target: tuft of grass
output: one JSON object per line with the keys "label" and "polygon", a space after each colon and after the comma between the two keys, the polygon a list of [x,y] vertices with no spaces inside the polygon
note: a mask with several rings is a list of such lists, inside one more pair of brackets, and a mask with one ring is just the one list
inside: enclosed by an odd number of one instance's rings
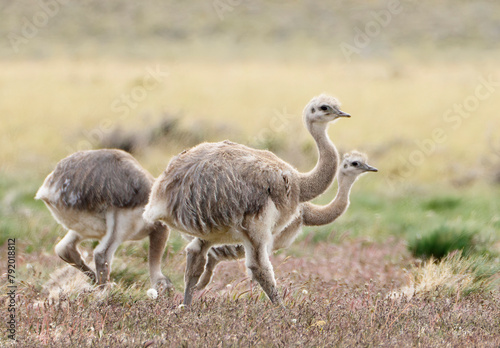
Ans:
{"label": "tuft of grass", "polygon": [[498,259],[493,260],[489,257],[485,255],[481,255],[463,256],[459,251],[448,254],[446,257],[439,261],[433,258],[427,261],[422,267],[418,267],[413,270],[410,288],[412,289],[414,294],[419,295],[435,297],[443,297],[457,295],[485,294],[498,288],[500,280],[500,263]]}
{"label": "tuft of grass", "polygon": [[445,196],[443,197],[435,197],[423,202],[423,207],[428,210],[432,210],[438,212],[446,210],[451,210],[456,208],[460,206],[461,202],[461,199],[457,197]]}
{"label": "tuft of grass", "polygon": [[476,230],[471,230],[466,226],[457,227],[444,224],[423,235],[418,234],[409,240],[409,249],[416,257],[427,258],[433,257],[439,259],[441,259],[453,251],[458,250],[465,254],[471,253],[476,248],[475,237],[479,232]]}

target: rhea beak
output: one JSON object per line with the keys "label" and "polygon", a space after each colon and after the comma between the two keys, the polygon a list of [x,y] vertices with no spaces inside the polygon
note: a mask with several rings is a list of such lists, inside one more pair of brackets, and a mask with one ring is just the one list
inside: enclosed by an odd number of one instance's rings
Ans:
{"label": "rhea beak", "polygon": [[365,171],[372,172],[378,172],[378,169],[367,164],[365,164]]}
{"label": "rhea beak", "polygon": [[350,118],[351,116],[351,115],[347,113],[340,110],[339,111],[337,115],[340,117],[345,117]]}

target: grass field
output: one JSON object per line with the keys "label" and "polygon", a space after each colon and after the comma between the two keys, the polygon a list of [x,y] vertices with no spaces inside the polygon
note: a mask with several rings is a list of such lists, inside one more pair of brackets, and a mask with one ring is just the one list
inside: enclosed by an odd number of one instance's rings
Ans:
{"label": "grass field", "polygon": [[[386,3],[341,2],[330,8],[295,2],[286,5],[279,1],[265,5],[258,1],[237,7],[220,20],[212,7],[189,3],[185,9],[169,1],[159,7],[168,13],[164,19],[150,2],[124,6],[69,3],[15,54],[6,42],[0,48],[0,299],[0,321],[7,323],[9,298],[7,266],[8,239],[16,238],[16,335],[19,347],[100,346],[147,347],[176,346],[279,346],[498,347],[500,343],[500,84],[497,7],[491,2],[453,2],[464,16],[459,26],[448,14],[450,2],[418,2],[415,12],[401,12],[362,53],[348,62],[338,49],[340,42],[352,42],[355,26],[361,27]],[[328,134],[341,152],[359,149],[380,172],[362,177],[352,189],[350,209],[332,225],[306,229],[289,249],[277,252],[271,259],[286,310],[274,308],[259,288],[249,281],[243,262],[221,263],[209,288],[195,297],[192,308],[182,308],[185,241],[174,230],[165,252],[163,270],[172,280],[176,290],[155,300],[148,298],[147,241],[124,243],[116,253],[111,276],[116,285],[109,291],[98,291],[54,254],[54,246],[65,233],[41,202],[32,200],[35,192],[58,161],[78,149],[124,146],[156,177],[175,154],[202,141],[231,140],[272,151],[304,172],[313,167],[317,159],[315,144],[302,123],[302,109],[313,96],[323,92],[337,96],[352,117],[332,124]],[[23,19],[35,16],[30,5],[11,5],[0,1],[0,10],[9,18],[0,24],[6,32],[19,32]],[[4,324],[0,336],[0,346],[15,346]],[[329,203],[336,193],[335,185],[314,202]],[[87,241],[81,246],[89,262],[96,242]],[[257,18],[263,22],[251,36],[246,28]],[[82,18],[99,18],[81,30]],[[419,22],[429,26],[428,34],[419,31]]]}
{"label": "grass field", "polygon": [[[47,61],[4,62],[0,80],[9,87],[1,112],[7,116],[2,126],[1,230],[2,254],[6,254],[7,238],[16,238],[18,270],[18,339],[27,346],[50,345],[161,345],[301,345],[389,345],[393,342],[439,346],[443,344],[496,346],[499,341],[499,304],[498,289],[500,209],[500,187],[495,182],[499,161],[496,150],[498,118],[494,116],[499,100],[495,95],[481,102],[477,110],[456,129],[442,117],[446,110],[473,94],[481,76],[500,76],[492,62],[473,68],[468,63],[394,64],[380,61],[349,64],[322,62],[312,67],[300,62],[281,64],[263,61],[228,63],[129,61]],[[174,293],[155,302],[147,298],[147,241],[126,244],[116,253],[112,278],[118,283],[110,293],[90,292],[87,282],[65,268],[52,249],[63,233],[42,204],[32,199],[38,187],[59,159],[75,151],[136,134],[136,157],[156,176],[177,152],[200,141],[230,139],[262,148],[269,147],[303,171],[313,166],[316,159],[314,146],[301,121],[301,110],[310,97],[324,91],[337,95],[353,117],[330,126],[330,136],[342,152],[355,148],[365,151],[381,172],[361,178],[354,188],[349,211],[331,226],[308,228],[293,246],[273,258],[278,283],[285,300],[286,312],[275,311],[258,288],[249,284],[242,262],[220,266],[210,290],[196,299],[192,309],[177,309],[182,300],[184,259],[182,238],[173,232],[163,268],[177,286]],[[412,256],[419,240],[439,235],[448,243],[462,233],[472,236],[466,243],[471,247],[470,258],[458,261],[464,268],[451,267],[451,261],[424,266],[429,255]],[[113,103],[124,95],[130,95],[157,66],[168,75],[140,101],[131,99],[137,106],[113,112]],[[442,128],[449,137],[418,163],[411,162],[411,153],[422,149],[419,144],[431,139],[435,128]],[[162,121],[179,120],[171,132],[153,143],[148,140]],[[335,187],[316,201],[324,203],[334,197]],[[88,242],[83,245],[90,256],[93,244]],[[388,296],[404,296],[398,300],[388,300]],[[449,85],[450,74],[456,83]],[[401,294],[416,294],[410,299]]]}

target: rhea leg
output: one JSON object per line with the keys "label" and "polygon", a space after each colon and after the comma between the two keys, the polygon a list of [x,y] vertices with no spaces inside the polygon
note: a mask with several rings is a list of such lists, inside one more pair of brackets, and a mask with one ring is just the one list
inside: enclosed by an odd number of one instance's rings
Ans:
{"label": "rhea leg", "polygon": [[199,280],[196,286],[196,290],[201,290],[205,288],[210,282],[214,272],[215,268],[220,261],[225,261],[243,259],[245,256],[245,251],[243,245],[225,245],[217,247],[212,247],[208,253],[204,271]]}
{"label": "rhea leg", "polygon": [[252,277],[252,279],[258,282],[273,304],[281,304],[281,298],[279,297],[274,276],[274,272],[269,257],[266,244],[261,242],[253,240],[249,243],[245,243],[246,265]]}
{"label": "rhea leg", "polygon": [[198,281],[204,270],[205,265],[207,261],[207,254],[209,249],[212,243],[196,238],[191,242],[190,242],[186,248],[186,255],[187,253],[186,261],[185,282],[184,305],[190,305],[192,301],[192,297],[195,290],[195,286],[198,282]]}
{"label": "rhea leg", "polygon": [[88,276],[94,283],[97,280],[95,272],[86,264],[77,248],[79,244],[83,238],[76,232],[70,229],[65,236],[55,247],[55,251],[58,256],[63,260],[68,263],[72,266],[78,269]]}
{"label": "rhea leg", "polygon": [[153,227],[153,229],[149,236],[150,245],[149,246],[149,266],[151,283],[153,288],[162,292],[173,287],[173,285],[170,279],[161,272],[161,262],[163,254],[169,234],[169,228],[157,222]]}
{"label": "rhea leg", "polygon": [[94,253],[94,260],[96,265],[97,283],[99,285],[105,284],[109,282],[109,277],[111,270],[112,259],[115,252],[118,247],[121,243],[121,241],[112,240],[112,238],[108,239],[105,239],[95,248]]}
{"label": "rhea leg", "polygon": [[106,226],[107,230],[106,234],[94,251],[94,259],[96,267],[97,283],[99,286],[109,282],[109,277],[111,270],[112,258],[119,245],[126,239],[127,231],[126,229],[130,226],[125,226],[126,220],[117,211],[109,211],[106,215]]}
{"label": "rhea leg", "polygon": [[281,299],[278,294],[272,265],[269,258],[269,253],[272,249],[273,238],[271,228],[275,220],[275,216],[271,204],[266,211],[259,218],[251,218],[247,220],[246,228],[241,232],[244,238],[243,243],[245,251],[246,261],[246,266],[253,280],[258,282],[273,304],[281,304]]}
{"label": "rhea leg", "polygon": [[[202,290],[209,284],[216,266],[222,261],[237,260],[245,257],[245,251],[243,245],[225,245],[211,248],[208,254],[208,259],[203,273],[196,287],[197,290]],[[273,251],[274,251],[288,247],[295,240],[296,236],[300,233],[302,225],[302,217],[300,214],[274,238],[273,245]]]}

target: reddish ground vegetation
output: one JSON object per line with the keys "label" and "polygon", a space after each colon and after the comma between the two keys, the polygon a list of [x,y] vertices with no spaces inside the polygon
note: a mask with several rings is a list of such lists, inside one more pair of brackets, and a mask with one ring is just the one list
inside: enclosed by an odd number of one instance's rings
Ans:
{"label": "reddish ground vegetation", "polygon": [[[84,293],[62,296],[58,304],[49,304],[45,294],[27,283],[20,284],[17,301],[18,311],[17,340],[24,347],[52,346],[57,347],[105,347],[211,346],[216,347],[243,346],[329,346],[440,347],[444,346],[463,347],[498,347],[500,343],[500,297],[498,292],[469,296],[400,298],[394,301],[386,296],[391,292],[407,284],[408,277],[404,269],[414,262],[401,242],[391,241],[384,244],[376,244],[362,239],[334,245],[321,244],[308,246],[303,252],[295,251],[293,257],[283,253],[273,257],[277,280],[284,300],[285,308],[275,308],[264,296],[259,287],[250,285],[242,262],[230,262],[221,264],[209,289],[195,298],[190,308],[179,308],[182,298],[181,288],[168,297],[152,300],[144,296],[133,295],[134,290],[119,291],[115,289],[108,294]],[[181,271],[183,257],[180,253],[170,257],[169,262],[177,262],[174,271]],[[6,317],[5,305],[1,307],[2,318]],[[2,346],[10,344],[2,335]]]}

